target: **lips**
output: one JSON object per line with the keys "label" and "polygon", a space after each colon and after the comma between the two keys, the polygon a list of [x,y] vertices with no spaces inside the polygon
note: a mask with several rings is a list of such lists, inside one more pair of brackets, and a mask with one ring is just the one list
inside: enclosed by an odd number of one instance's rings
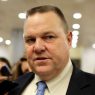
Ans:
{"label": "lips", "polygon": [[38,57],[34,59],[34,61],[41,60],[45,60],[50,58],[42,57]]}

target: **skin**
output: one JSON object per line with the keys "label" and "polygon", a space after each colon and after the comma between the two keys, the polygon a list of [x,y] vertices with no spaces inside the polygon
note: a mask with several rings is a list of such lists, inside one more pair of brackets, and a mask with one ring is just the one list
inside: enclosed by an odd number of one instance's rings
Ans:
{"label": "skin", "polygon": [[6,66],[6,63],[2,62],[0,62],[0,69],[4,66]]}
{"label": "skin", "polygon": [[22,71],[24,73],[28,72],[32,72],[32,70],[29,65],[27,61],[23,61],[21,65]]}
{"label": "skin", "polygon": [[72,35],[71,32],[68,31],[67,35],[66,32],[64,29],[64,25],[60,19],[54,12],[50,11],[51,12],[41,13],[35,13],[35,14],[28,17],[25,22],[24,29],[24,35],[25,45],[27,56],[29,63],[29,64],[33,71],[34,72],[43,80],[48,81],[56,77],[64,68],[67,64],[69,59],[69,50],[71,46]]}

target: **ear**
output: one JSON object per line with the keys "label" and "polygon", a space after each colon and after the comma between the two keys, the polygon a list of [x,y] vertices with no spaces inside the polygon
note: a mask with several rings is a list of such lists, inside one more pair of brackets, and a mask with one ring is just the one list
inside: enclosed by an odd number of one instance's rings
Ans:
{"label": "ear", "polygon": [[72,32],[68,32],[67,34],[67,38],[68,44],[71,48],[72,42]]}

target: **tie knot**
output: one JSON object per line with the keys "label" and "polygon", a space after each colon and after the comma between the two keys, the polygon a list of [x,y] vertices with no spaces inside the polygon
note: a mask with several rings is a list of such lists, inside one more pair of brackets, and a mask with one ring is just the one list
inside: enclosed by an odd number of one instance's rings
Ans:
{"label": "tie knot", "polygon": [[43,81],[39,81],[37,84],[37,90],[38,88],[37,93],[36,95],[44,95],[44,92],[47,86],[45,82]]}
{"label": "tie knot", "polygon": [[45,82],[43,81],[39,81],[37,84],[38,88],[43,88],[44,90],[47,86]]}

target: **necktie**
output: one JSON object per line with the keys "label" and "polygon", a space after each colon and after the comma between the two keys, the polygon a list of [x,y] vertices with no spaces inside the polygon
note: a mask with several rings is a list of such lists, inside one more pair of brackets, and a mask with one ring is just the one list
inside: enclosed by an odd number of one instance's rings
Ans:
{"label": "necktie", "polygon": [[45,82],[43,81],[41,81],[37,83],[37,94],[35,95],[44,95],[45,88],[47,87]]}

